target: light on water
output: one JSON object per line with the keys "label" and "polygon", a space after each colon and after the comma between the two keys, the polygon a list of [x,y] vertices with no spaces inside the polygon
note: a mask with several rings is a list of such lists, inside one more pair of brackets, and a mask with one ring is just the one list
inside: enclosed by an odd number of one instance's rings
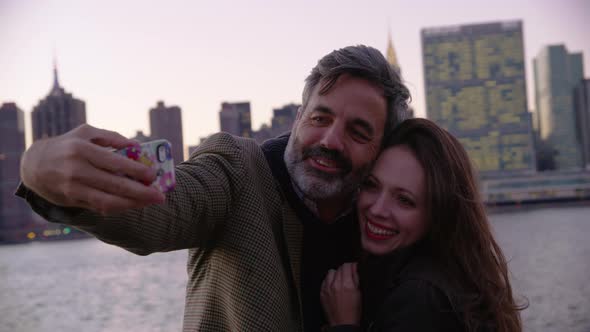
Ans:
{"label": "light on water", "polygon": [[93,239],[71,241],[38,243],[0,247],[0,285],[2,321],[1,331],[115,331],[181,331],[186,281],[186,251],[154,254],[146,257],[137,256],[116,247],[110,246]]}
{"label": "light on water", "polygon": [[[187,280],[185,264],[187,256],[186,251],[157,254],[141,257],[91,239],[83,240],[8,246],[0,247],[0,307],[2,322],[1,331],[181,331],[185,289]],[[510,263],[515,294],[528,297],[531,306],[522,314],[526,331],[557,331],[590,332],[590,207],[566,207],[516,211],[492,214],[491,220],[500,243]]]}
{"label": "light on water", "polygon": [[522,314],[526,331],[571,331],[590,332],[590,207],[569,207],[563,208],[542,209],[491,215],[491,219],[501,245],[509,261],[515,292],[528,298],[530,305]]}

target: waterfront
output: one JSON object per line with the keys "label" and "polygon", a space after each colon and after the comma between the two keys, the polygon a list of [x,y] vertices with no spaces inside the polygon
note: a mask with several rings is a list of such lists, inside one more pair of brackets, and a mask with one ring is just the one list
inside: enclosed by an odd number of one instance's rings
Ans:
{"label": "waterfront", "polygon": [[[184,306],[184,296],[187,277],[185,267],[186,251],[150,255],[146,257],[140,257],[89,238],[89,240],[38,243],[0,247],[0,311],[2,315],[2,330],[13,331],[181,331]],[[531,306],[522,313],[526,331],[555,331],[590,332],[590,217],[590,206],[571,206],[562,208],[537,208],[529,210],[513,210],[493,214],[491,218],[499,240],[510,262],[515,293],[528,297]]]}

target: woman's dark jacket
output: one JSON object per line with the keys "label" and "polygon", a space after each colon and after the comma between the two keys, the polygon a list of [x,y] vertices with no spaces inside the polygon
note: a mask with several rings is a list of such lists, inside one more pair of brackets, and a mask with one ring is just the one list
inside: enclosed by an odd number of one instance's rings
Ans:
{"label": "woman's dark jacket", "polygon": [[361,259],[358,266],[362,295],[362,327],[348,325],[336,326],[329,329],[330,332],[361,331],[465,331],[456,303],[456,299],[460,292],[445,276],[441,268],[437,267],[421,246],[416,246],[409,248],[397,250],[393,253],[385,256],[368,256]]}

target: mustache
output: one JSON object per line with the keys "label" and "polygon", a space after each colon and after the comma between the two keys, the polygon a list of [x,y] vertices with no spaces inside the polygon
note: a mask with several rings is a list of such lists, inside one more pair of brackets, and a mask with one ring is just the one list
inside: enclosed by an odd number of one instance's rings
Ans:
{"label": "mustache", "polygon": [[336,150],[332,150],[321,146],[315,146],[303,150],[302,153],[303,159],[306,159],[310,157],[321,157],[332,160],[337,163],[340,168],[347,172],[352,169],[352,163],[350,159],[346,157],[340,152]]}

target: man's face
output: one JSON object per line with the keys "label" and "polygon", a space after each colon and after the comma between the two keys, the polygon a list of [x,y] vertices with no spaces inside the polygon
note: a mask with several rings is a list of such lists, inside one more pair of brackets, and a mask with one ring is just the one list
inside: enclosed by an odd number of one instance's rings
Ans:
{"label": "man's face", "polygon": [[378,153],[383,134],[386,117],[386,100],[380,88],[363,79],[343,74],[325,95],[318,94],[322,81],[314,88],[305,109],[299,110],[285,154],[285,162],[291,178],[307,197],[313,200],[322,200],[342,197],[348,195],[354,191],[368,172]]}

